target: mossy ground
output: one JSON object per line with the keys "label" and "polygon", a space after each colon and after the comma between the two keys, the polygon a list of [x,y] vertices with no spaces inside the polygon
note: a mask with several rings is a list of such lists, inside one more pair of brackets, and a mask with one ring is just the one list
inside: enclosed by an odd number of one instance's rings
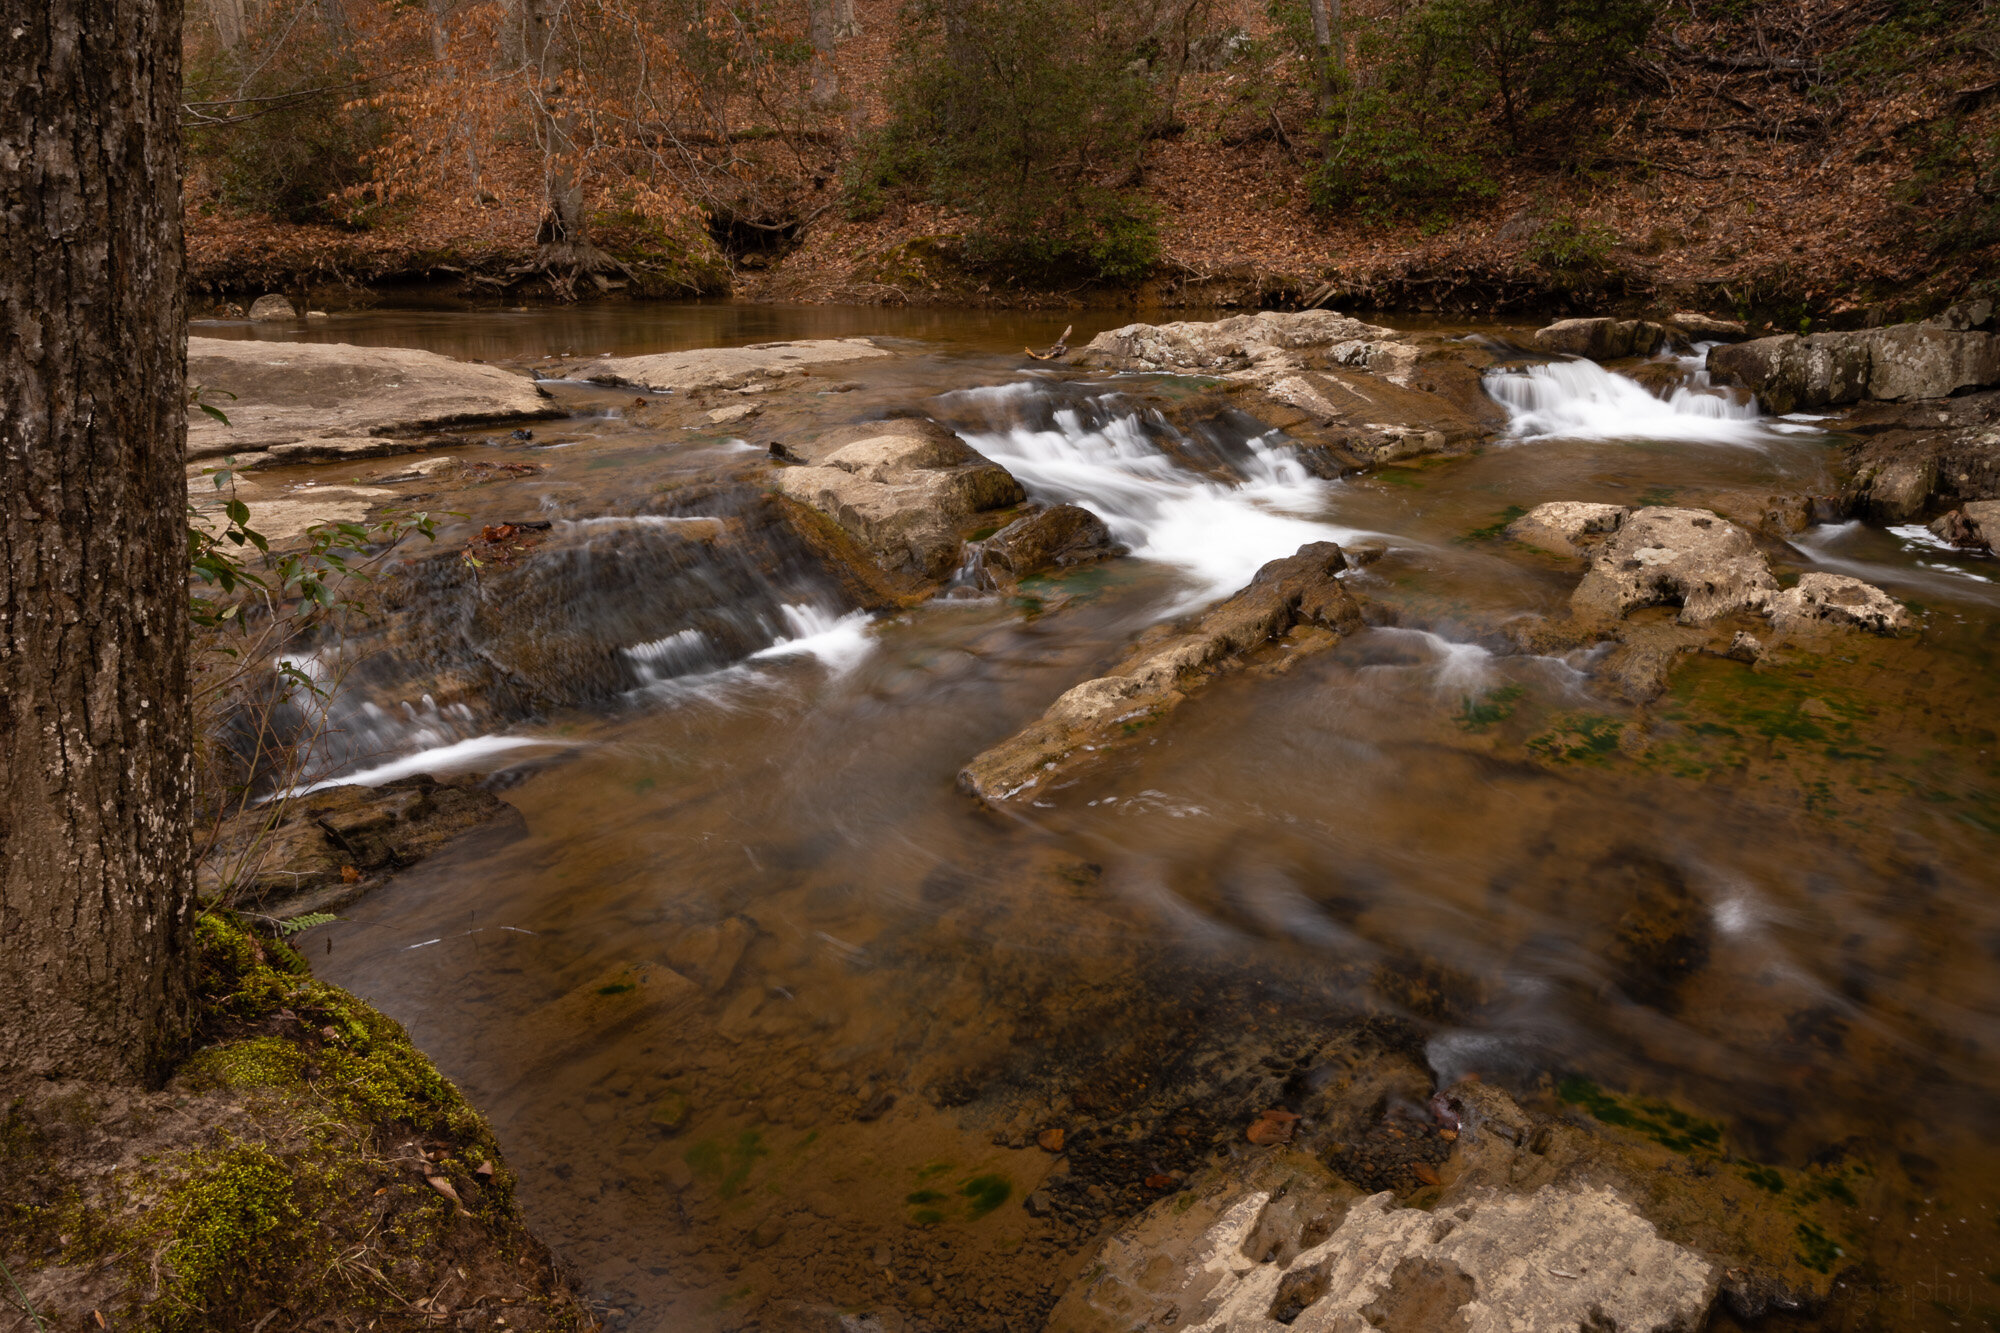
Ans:
{"label": "mossy ground", "polygon": [[589,1328],[595,1322],[515,1210],[512,1177],[485,1122],[391,1020],[345,992],[313,979],[297,952],[211,913],[199,921],[201,1022],[197,1047],[160,1092],[56,1084],[16,1097],[0,1113],[0,1252],[46,1330],[125,1328],[177,1333],[273,1326],[290,1329]]}

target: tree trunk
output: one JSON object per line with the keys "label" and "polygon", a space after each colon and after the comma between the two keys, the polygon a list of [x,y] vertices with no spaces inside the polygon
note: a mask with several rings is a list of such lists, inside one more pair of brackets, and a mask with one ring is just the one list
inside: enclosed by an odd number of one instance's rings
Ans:
{"label": "tree trunk", "polygon": [[1319,111],[1323,114],[1330,108],[1335,87],[1336,71],[1344,73],[1344,50],[1340,38],[1341,0],[1307,0],[1313,31],[1315,58],[1313,71]]}
{"label": "tree trunk", "polygon": [[831,0],[834,18],[834,40],[838,42],[849,40],[860,35],[862,31],[855,13],[854,0]]}
{"label": "tree trunk", "polygon": [[0,776],[7,806],[0,820],[0,1085],[44,1077],[122,1078],[163,1073],[190,1025],[192,764],[185,529],[185,314],[180,199],[181,0],[5,0],[8,59],[0,76],[0,254],[0,579]]}
{"label": "tree trunk", "polygon": [[244,0],[210,0],[210,14],[220,42],[225,49],[233,50],[241,44],[245,35],[246,19]]}
{"label": "tree trunk", "polygon": [[817,106],[825,106],[833,102],[839,95],[838,73],[834,65],[835,47],[839,39],[839,21],[834,0],[809,0],[809,34],[813,51],[811,99]]}

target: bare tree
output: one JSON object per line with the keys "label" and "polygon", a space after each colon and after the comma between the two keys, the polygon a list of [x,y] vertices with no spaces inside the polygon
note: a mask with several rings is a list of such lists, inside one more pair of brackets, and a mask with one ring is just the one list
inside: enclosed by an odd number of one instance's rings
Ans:
{"label": "bare tree", "polygon": [[1319,108],[1323,113],[1330,106],[1337,76],[1345,74],[1344,45],[1341,35],[1342,0],[1307,0],[1312,24],[1316,59],[1314,73]]}
{"label": "bare tree", "polygon": [[185,454],[185,334],[179,112],[182,28],[181,0],[4,0],[7,60],[0,74],[0,254],[0,568],[0,748],[6,805],[0,824],[0,1083],[38,1077],[132,1077],[160,1071],[189,1026],[192,887]]}

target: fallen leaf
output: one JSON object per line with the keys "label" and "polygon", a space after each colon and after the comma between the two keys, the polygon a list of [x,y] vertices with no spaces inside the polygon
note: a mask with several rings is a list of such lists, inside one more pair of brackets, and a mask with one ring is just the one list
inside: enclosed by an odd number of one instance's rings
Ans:
{"label": "fallen leaf", "polygon": [[1161,1173],[1150,1175],[1144,1179],[1144,1184],[1146,1188],[1154,1190],[1163,1190],[1173,1187],[1177,1182],[1177,1178],[1170,1174]]}
{"label": "fallen leaf", "polygon": [[428,1184],[438,1192],[456,1203],[461,1201],[455,1188],[450,1181],[441,1176],[427,1175],[426,1179]]}
{"label": "fallen leaf", "polygon": [[474,1174],[485,1179],[490,1179],[494,1173],[495,1168],[490,1160],[485,1160],[475,1169]]}
{"label": "fallen leaf", "polygon": [[1421,1183],[1428,1186],[1437,1186],[1441,1183],[1438,1175],[1434,1168],[1425,1163],[1418,1162],[1412,1165],[1412,1172]]}
{"label": "fallen leaf", "polygon": [[104,1328],[108,1327],[106,1320],[99,1310],[93,1309],[92,1314],[100,1328]]}
{"label": "fallen leaf", "polygon": [[1061,1127],[1044,1130],[1037,1138],[1037,1142],[1040,1147],[1048,1152],[1055,1153],[1062,1151],[1065,1139],[1065,1132]]}
{"label": "fallen leaf", "polygon": [[1439,1132],[1439,1137],[1448,1142],[1455,1141],[1458,1137],[1458,1131],[1453,1129],[1446,1129]]}
{"label": "fallen leaf", "polygon": [[1299,1118],[1295,1113],[1277,1109],[1262,1111],[1247,1130],[1248,1141],[1261,1146],[1275,1146],[1291,1142],[1295,1131],[1295,1125]]}
{"label": "fallen leaf", "polygon": [[342,881],[349,884],[358,882],[362,878],[360,870],[352,865],[343,865],[340,870]]}

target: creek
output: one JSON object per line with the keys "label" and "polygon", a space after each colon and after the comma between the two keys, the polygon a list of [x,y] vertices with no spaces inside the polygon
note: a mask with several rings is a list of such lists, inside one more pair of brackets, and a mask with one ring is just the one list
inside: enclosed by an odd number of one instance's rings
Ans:
{"label": "creek", "polygon": [[[476,838],[405,873],[305,940],[316,970],[394,1015],[495,1124],[532,1223],[622,1329],[803,1329],[830,1312],[896,1308],[941,1329],[1032,1329],[1108,1226],[1144,1201],[1107,1178],[1100,1218],[1034,1218],[1018,1204],[1059,1167],[1034,1139],[1049,1124],[1119,1140],[1156,1172],[1181,1172],[1242,1127],[1204,1121],[1205,1098],[1244,1063],[1291,1060],[1325,1024],[1367,1014],[1420,1042],[1441,1084],[1474,1073],[1532,1097],[1573,1076],[1719,1119],[1736,1153],[1787,1167],[1849,1153],[1879,1182],[1838,1242],[1873,1278],[1808,1327],[1977,1328],[2000,1308],[2000,764],[2000,563],[1939,547],[1923,530],[1826,523],[1795,535],[1780,565],[1859,574],[1925,613],[1919,638],[1867,638],[1766,673],[1707,656],[1684,663],[1648,720],[1588,689],[1589,652],[1549,658],[1504,650],[1500,627],[1565,605],[1577,571],[1497,537],[1507,516],[1551,499],[1694,504],[1720,488],[1831,492],[1832,422],[1764,417],[1686,364],[1666,397],[1584,361],[1520,366],[1488,380],[1513,425],[1480,451],[1324,481],[1303,467],[1283,436],[1244,416],[1177,428],[1156,406],[1170,379],[1060,376],[1017,355],[1053,341],[1070,316],[718,306],[522,312],[366,312],[311,326],[311,336],[515,362],[868,333],[902,355],[852,366],[842,392],[771,410],[749,435],[650,427],[627,391],[552,383],[569,416],[525,443],[461,432],[464,456],[545,467],[481,490],[481,517],[445,526],[443,544],[506,511],[566,525],[567,594],[493,609],[590,677],[563,706],[491,711],[396,693],[405,640],[374,644],[322,778],[497,769],[527,833],[507,844]],[[704,512],[699,488],[784,434],[901,408],[935,416],[1045,499],[1091,507],[1132,554],[996,596],[968,583],[907,611],[870,615],[806,561],[704,562],[665,542]],[[1144,628],[1228,596],[1266,562],[1319,539],[1384,548],[1351,585],[1400,614],[1276,675],[1224,677],[1118,761],[1005,816],[975,809],[952,785],[957,768],[1108,664]],[[665,959],[700,988],[672,1006],[635,1004]],[[1633,955],[1635,929],[1672,936],[1671,959]],[[253,326],[201,324],[202,336],[271,336]]]}

